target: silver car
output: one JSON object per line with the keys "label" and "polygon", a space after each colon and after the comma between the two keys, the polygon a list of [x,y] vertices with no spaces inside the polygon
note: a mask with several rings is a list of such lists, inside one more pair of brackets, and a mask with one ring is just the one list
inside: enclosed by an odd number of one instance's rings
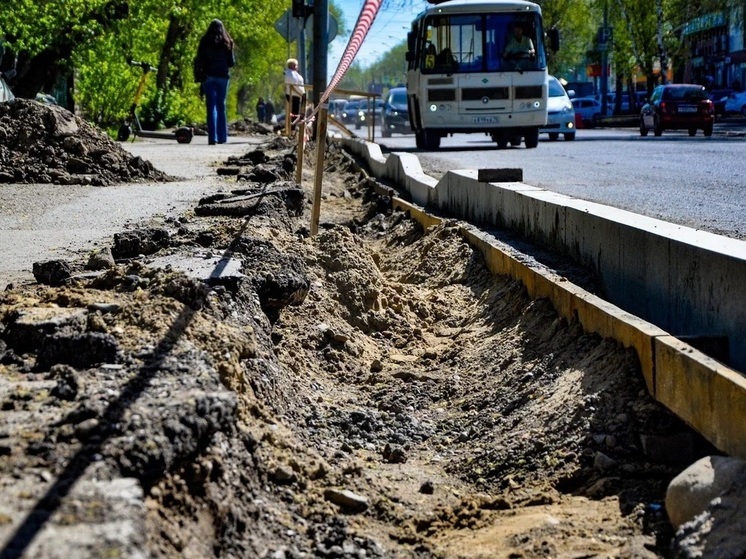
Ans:
{"label": "silver car", "polygon": [[575,125],[575,115],[572,103],[566,91],[558,79],[549,75],[548,90],[548,119],[546,125],[540,129],[540,133],[544,133],[548,134],[550,140],[554,141],[558,139],[561,133],[566,141],[571,141],[575,139],[576,132]]}

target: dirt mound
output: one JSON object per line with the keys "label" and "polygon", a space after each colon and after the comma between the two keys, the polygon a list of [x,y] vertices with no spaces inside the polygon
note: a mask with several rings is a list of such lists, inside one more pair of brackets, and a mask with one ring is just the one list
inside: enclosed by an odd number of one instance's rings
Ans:
{"label": "dirt mound", "polygon": [[245,119],[233,122],[229,124],[229,133],[240,135],[269,135],[274,134],[272,126],[270,125],[257,122],[249,118],[243,118]]}
{"label": "dirt mound", "polygon": [[155,169],[151,163],[139,157],[133,157],[99,129],[60,107],[23,99],[0,104],[0,183],[29,183],[80,184],[102,186],[125,182],[162,181],[171,180],[167,175]]}

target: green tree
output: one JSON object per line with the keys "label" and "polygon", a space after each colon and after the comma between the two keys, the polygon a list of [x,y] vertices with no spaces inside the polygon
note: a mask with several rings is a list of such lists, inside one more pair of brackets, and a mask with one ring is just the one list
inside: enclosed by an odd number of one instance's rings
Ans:
{"label": "green tree", "polygon": [[70,61],[75,51],[89,47],[118,21],[128,16],[129,6],[125,0],[51,0],[40,3],[33,0],[17,0],[0,12],[0,36],[4,36],[7,45],[17,53],[17,75],[13,90],[19,97],[32,97],[41,90],[47,89],[63,75],[71,71]]}
{"label": "green tree", "polygon": [[594,9],[591,0],[553,0],[540,2],[544,19],[544,25],[545,29],[557,28],[560,32],[561,44],[559,51],[550,53],[549,64],[549,70],[552,75],[565,76],[579,65],[586,66],[585,54],[593,40],[594,34],[601,20],[600,14]]}
{"label": "green tree", "polygon": [[189,120],[204,120],[203,111],[192,75],[192,60],[200,37],[213,17],[221,17],[236,43],[237,66],[233,71],[229,99],[229,110],[233,116],[248,108],[239,104],[239,97],[245,101],[273,90],[277,96],[281,92],[287,45],[274,29],[274,23],[290,4],[252,0],[140,0],[133,2],[118,0],[16,0],[0,12],[0,32],[9,47],[18,54],[18,78],[13,86],[17,96],[30,98],[40,91],[47,91],[62,77],[75,76],[75,100],[79,111],[103,126],[112,126],[125,114],[133,98],[142,70],[128,66],[127,61],[133,59],[150,63],[157,69],[148,79],[142,104],[144,112],[153,125],[160,123],[172,124]]}

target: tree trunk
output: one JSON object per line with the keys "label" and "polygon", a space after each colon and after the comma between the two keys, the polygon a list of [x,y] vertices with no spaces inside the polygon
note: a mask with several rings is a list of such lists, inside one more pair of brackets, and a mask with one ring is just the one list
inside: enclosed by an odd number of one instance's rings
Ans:
{"label": "tree trunk", "polygon": [[158,90],[166,90],[169,86],[169,71],[171,66],[171,62],[175,59],[177,52],[177,47],[185,42],[191,30],[191,26],[181,18],[172,14],[169,19],[169,25],[161,53],[157,71],[156,85]]}
{"label": "tree trunk", "polygon": [[[31,58],[25,55],[19,56],[16,69],[17,75],[12,86],[13,91],[16,97],[32,99],[41,91],[49,90],[58,80],[63,71],[60,65],[60,61],[65,62],[65,57],[50,47]],[[71,51],[66,45],[60,45],[67,53],[68,58]]]}
{"label": "tree trunk", "polygon": [[661,81],[662,85],[667,83],[668,64],[668,58],[663,39],[663,28],[664,24],[662,0],[656,0],[656,7],[657,41],[658,51],[660,63]]}
{"label": "tree trunk", "polygon": [[89,13],[82,15],[78,21],[71,23],[66,27],[61,28],[49,45],[41,52],[31,57],[24,53],[19,53],[17,69],[18,73],[12,88],[15,95],[22,98],[34,98],[39,92],[51,89],[61,77],[67,77],[72,71],[69,61],[74,49],[84,44],[89,38],[85,23],[95,21],[105,28],[110,28],[114,23],[127,17],[129,13],[129,3],[124,0],[112,0],[105,5]]}

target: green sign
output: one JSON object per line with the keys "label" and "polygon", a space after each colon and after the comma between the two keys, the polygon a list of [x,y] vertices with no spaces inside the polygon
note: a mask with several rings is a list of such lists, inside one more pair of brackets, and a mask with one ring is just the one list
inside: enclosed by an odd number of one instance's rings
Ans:
{"label": "green sign", "polygon": [[684,36],[702,32],[713,28],[725,26],[727,23],[725,12],[720,11],[718,12],[713,12],[693,19],[685,24],[682,33]]}

